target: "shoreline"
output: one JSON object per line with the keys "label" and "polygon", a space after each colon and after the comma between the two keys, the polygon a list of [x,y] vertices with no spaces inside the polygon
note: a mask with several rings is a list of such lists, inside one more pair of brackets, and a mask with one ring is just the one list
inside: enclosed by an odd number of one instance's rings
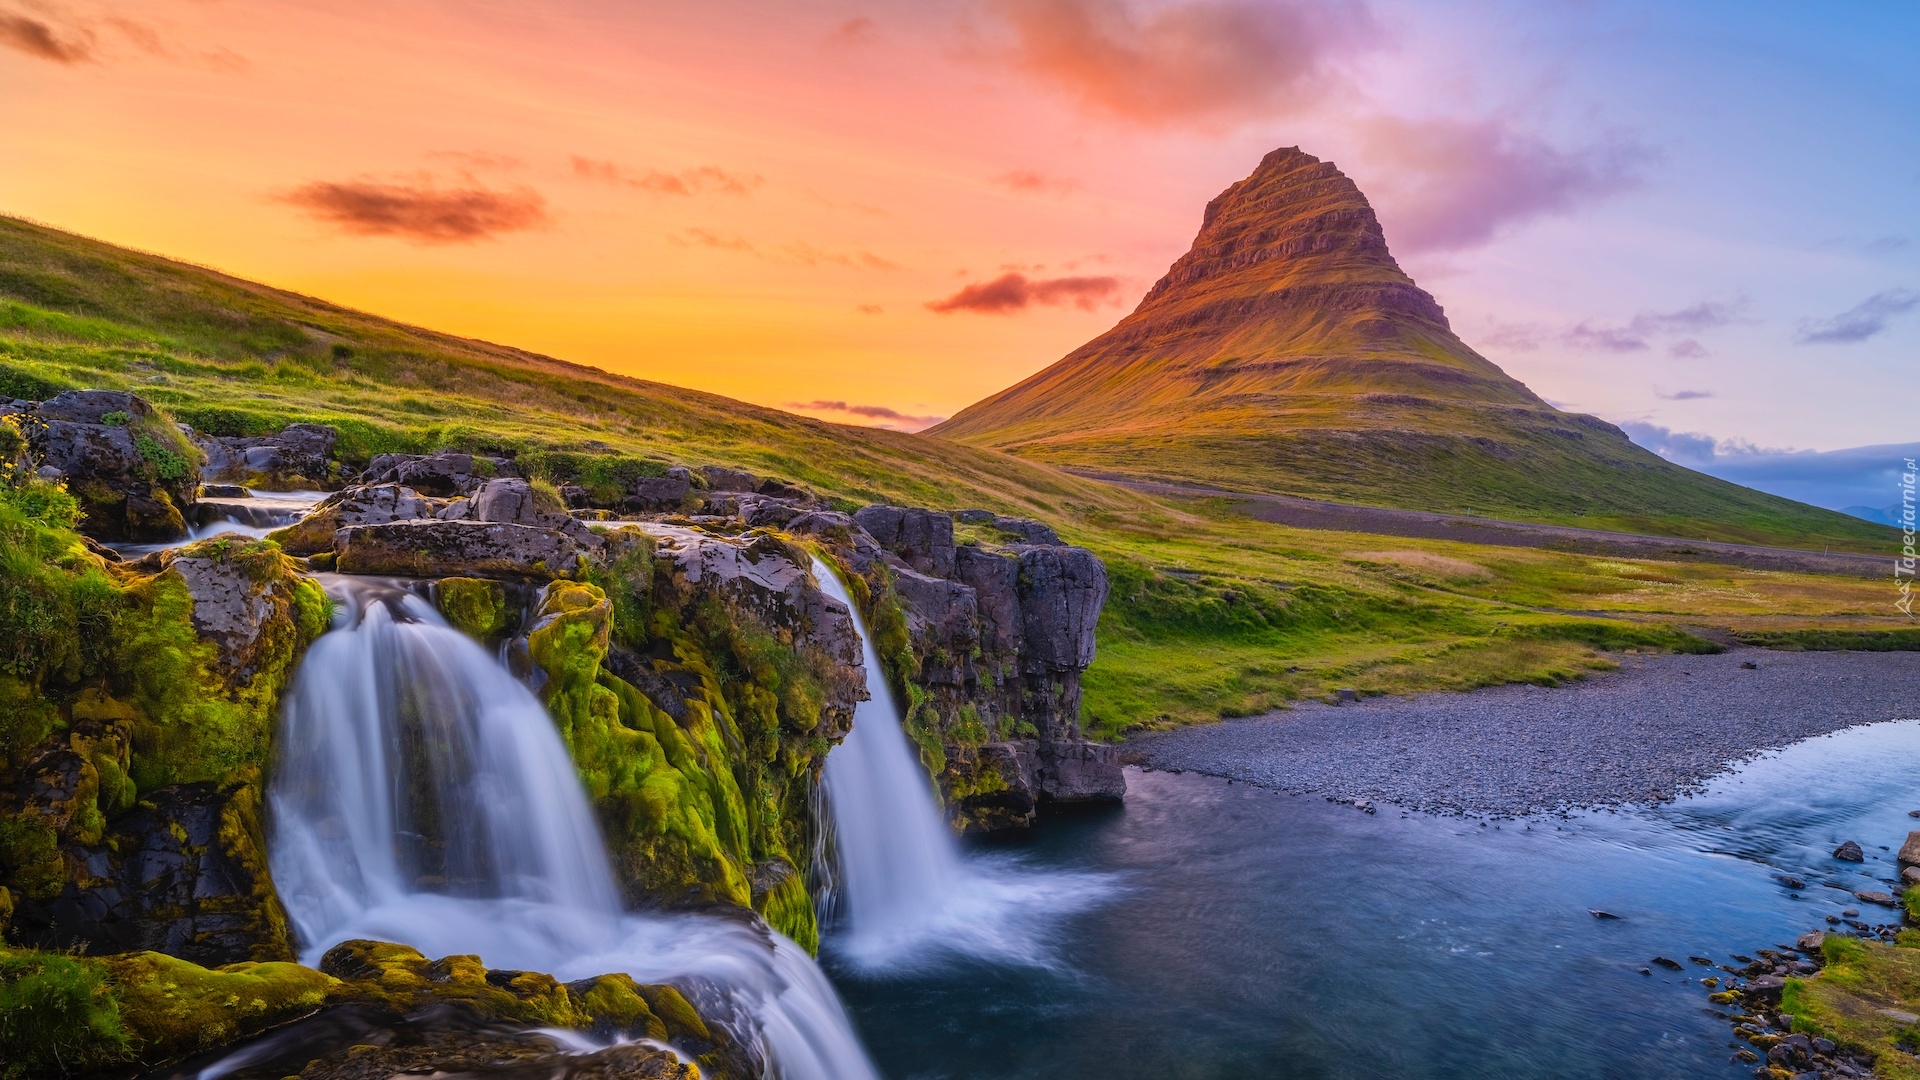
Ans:
{"label": "shoreline", "polygon": [[1206,774],[1296,794],[1319,794],[1340,802],[1390,804],[1409,811],[1468,816],[1507,817],[1670,801],[1753,758],[1799,741],[1865,724],[1920,719],[1920,699],[1900,700],[1901,688],[1920,686],[1920,653],[1734,651],[1713,655],[1624,656],[1619,669],[1558,687],[1513,685],[1405,698],[1374,698],[1338,705],[1310,702],[1270,714],[1135,736],[1128,754],[1146,769]]}

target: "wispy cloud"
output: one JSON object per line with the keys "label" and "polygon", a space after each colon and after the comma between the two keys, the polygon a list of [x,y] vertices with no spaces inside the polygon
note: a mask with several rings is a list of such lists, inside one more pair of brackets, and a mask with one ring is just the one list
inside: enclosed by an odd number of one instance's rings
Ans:
{"label": "wispy cloud", "polygon": [[1841,344],[1865,341],[1885,331],[1891,319],[1920,306],[1920,291],[1896,287],[1874,295],[1846,311],[1827,319],[1802,321],[1797,340],[1802,344]]}
{"label": "wispy cloud", "polygon": [[1359,124],[1364,157],[1382,172],[1376,184],[1390,245],[1401,252],[1458,250],[1484,244],[1514,225],[1544,215],[1562,212],[1635,186],[1656,154],[1629,140],[1617,137],[1574,149],[1561,149],[1502,120],[1419,120],[1383,115]]}
{"label": "wispy cloud", "polygon": [[70,65],[96,60],[94,35],[83,28],[59,29],[47,21],[10,11],[0,10],[0,44],[43,60]]}
{"label": "wispy cloud", "polygon": [[[1703,301],[1685,308],[1667,312],[1642,311],[1624,325],[1596,325],[1593,320],[1585,320],[1563,332],[1562,341],[1576,348],[1618,352],[1641,351],[1650,348],[1650,338],[1676,333],[1698,333],[1737,322],[1747,303],[1742,299],[1732,302]],[[1671,355],[1682,358],[1704,357],[1708,351],[1697,341],[1690,338],[1673,344],[1669,350]]]}
{"label": "wispy cloud", "polygon": [[972,312],[996,314],[1009,314],[1034,306],[1073,306],[1089,311],[1118,299],[1120,283],[1118,278],[1110,276],[1075,276],[1046,279],[1030,279],[1018,272],[1010,272],[989,281],[970,284],[948,297],[925,304],[929,309],[939,313]]}
{"label": "wispy cloud", "polygon": [[1328,81],[1322,77],[1332,56],[1371,44],[1378,35],[1363,5],[1335,0],[1204,0],[1166,5],[1143,16],[1118,0],[993,0],[990,9],[1011,34],[1010,42],[987,51],[994,58],[1068,93],[1085,109],[1147,126],[1195,125],[1214,126],[1290,111],[1318,96]]}
{"label": "wispy cloud", "polygon": [[1680,359],[1699,359],[1708,357],[1710,353],[1708,349],[1696,339],[1686,338],[1671,344],[1668,348],[1669,356]]}
{"label": "wispy cloud", "polygon": [[872,18],[864,16],[856,16],[838,23],[828,35],[827,39],[829,44],[842,46],[863,45],[874,41],[878,36],[878,25]]}
{"label": "wispy cloud", "polygon": [[348,234],[363,236],[392,236],[423,244],[465,243],[542,227],[550,223],[543,197],[527,187],[504,192],[482,188],[439,188],[431,186],[360,181],[344,182],[312,182],[281,195],[279,199]]}
{"label": "wispy cloud", "polygon": [[918,431],[946,420],[945,416],[909,414],[886,406],[852,403],[842,400],[816,400],[809,402],[788,402],[786,408],[804,412],[821,412],[836,413],[882,421],[882,426],[908,431]]}
{"label": "wispy cloud", "polygon": [[1669,393],[1655,389],[1656,396],[1663,400],[1678,401],[1694,400],[1711,398],[1715,396],[1711,391],[1697,390],[1681,390]]}
{"label": "wispy cloud", "polygon": [[1019,194],[1044,194],[1065,195],[1077,189],[1079,185],[1075,180],[1053,177],[1034,170],[1016,169],[994,177],[990,180],[995,185]]}
{"label": "wispy cloud", "polygon": [[687,196],[710,194],[745,196],[763,184],[765,179],[757,174],[733,172],[713,165],[695,167],[672,172],[650,169],[635,172],[615,162],[573,155],[571,161],[575,176],[622,185],[660,195]]}
{"label": "wispy cloud", "polygon": [[902,264],[867,250],[844,251],[821,248],[803,241],[772,245],[761,244],[740,235],[699,227],[688,227],[668,236],[669,241],[684,246],[701,247],[734,252],[811,268],[827,265],[864,269],[890,271],[903,269]]}

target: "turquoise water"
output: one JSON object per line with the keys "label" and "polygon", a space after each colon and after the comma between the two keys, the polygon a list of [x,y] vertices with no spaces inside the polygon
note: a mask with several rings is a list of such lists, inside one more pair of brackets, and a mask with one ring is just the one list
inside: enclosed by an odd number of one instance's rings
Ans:
{"label": "turquoise water", "polygon": [[[828,966],[879,1066],[893,1080],[916,1078],[1550,1078],[1747,1077],[1752,1068],[1731,1063],[1730,1031],[1697,980],[1717,973],[1686,962],[1784,944],[1851,906],[1873,923],[1896,922],[1896,912],[1856,902],[1852,889],[1892,890],[1894,856],[1920,805],[1920,722],[1866,726],[1805,742],[1725,775],[1700,795],[1651,809],[1497,823],[1360,810],[1193,775],[1130,772],[1126,806],[1066,815],[990,850],[1038,869],[1107,873],[1117,887],[1105,903],[1057,925],[1051,948],[1026,966],[948,958],[908,975],[874,978]],[[1843,839],[1856,839],[1870,855],[1861,867],[1837,862],[1828,853]],[[1679,959],[1688,970],[1675,973],[1650,964],[1655,955]],[[1590,907],[1621,916],[1596,920]]]}

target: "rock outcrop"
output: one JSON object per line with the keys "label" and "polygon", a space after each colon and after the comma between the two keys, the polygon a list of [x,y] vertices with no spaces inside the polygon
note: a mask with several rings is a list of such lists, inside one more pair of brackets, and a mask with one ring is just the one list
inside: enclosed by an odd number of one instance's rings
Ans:
{"label": "rock outcrop", "polygon": [[45,478],[63,481],[81,503],[84,516],[81,527],[87,535],[104,541],[161,542],[185,538],[188,528],[185,514],[196,499],[200,478],[200,454],[170,421],[143,399],[125,391],[81,390],[65,392],[43,402],[13,402],[3,407],[27,437],[29,463]]}
{"label": "rock outcrop", "polygon": [[557,530],[524,525],[464,520],[403,520],[385,524],[348,526],[333,534],[334,568],[344,573],[432,578],[450,576],[545,579],[574,575],[582,568],[582,548],[573,538]]}
{"label": "rock outcrop", "polygon": [[966,544],[956,543],[954,515],[916,508],[870,506],[850,515],[817,511],[793,517],[785,527],[820,537],[865,584],[870,625],[893,676],[908,686],[911,706],[905,725],[939,780],[957,825],[973,832],[1029,824],[1042,800],[1069,802],[1117,799],[1124,795],[1124,775],[1110,748],[1085,741],[1079,727],[1080,675],[1093,660],[1097,621],[1108,591],[1104,566],[1090,551],[1064,544],[1044,523],[972,513],[968,525],[977,531]]}
{"label": "rock outcrop", "polygon": [[[292,954],[287,927],[267,869],[261,813],[261,777],[281,691],[305,646],[325,630],[328,608],[325,597],[275,546],[221,537],[114,567],[115,578],[95,577],[114,613],[106,625],[73,629],[101,636],[81,655],[95,658],[74,669],[25,668],[38,683],[37,700],[20,701],[0,730],[0,882],[12,903],[9,939],[43,947],[83,946],[94,952],[152,948],[205,963],[276,959]],[[17,694],[20,668],[0,681]]]}
{"label": "rock outcrop", "polygon": [[339,469],[334,459],[339,435],[331,426],[295,422],[272,436],[218,437],[196,433],[191,439],[205,457],[201,478],[206,482],[231,484],[274,491],[323,490],[336,486]]}

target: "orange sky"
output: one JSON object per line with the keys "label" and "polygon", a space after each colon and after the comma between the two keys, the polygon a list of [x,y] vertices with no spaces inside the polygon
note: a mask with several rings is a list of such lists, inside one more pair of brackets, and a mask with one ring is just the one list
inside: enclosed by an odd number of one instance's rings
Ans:
{"label": "orange sky", "polygon": [[[1448,308],[1467,340],[1512,342],[1485,350],[1551,398],[1605,414],[1667,418],[1652,369],[1623,398],[1614,358],[1555,328],[1754,291],[1691,266],[1667,282],[1635,261],[1634,228],[1651,244],[1666,222],[1580,228],[1584,209],[1629,203],[1662,151],[1628,127],[1597,122],[1585,93],[1566,90],[1549,43],[1535,66],[1490,79],[1468,45],[1504,23],[1496,5],[1463,5],[1447,19],[1345,2],[1025,0],[669,4],[628,0],[372,3],[359,0],[0,0],[0,210],[413,322],[776,406],[835,401],[899,413],[866,418],[822,406],[816,415],[916,426],[1020,379],[1112,325],[1190,241],[1205,202],[1275,146],[1297,143],[1346,167],[1378,203],[1395,251]],[[932,311],[931,304],[1012,272],[1026,278],[998,290],[1025,307]],[[1566,272],[1570,248],[1602,270]]]}

